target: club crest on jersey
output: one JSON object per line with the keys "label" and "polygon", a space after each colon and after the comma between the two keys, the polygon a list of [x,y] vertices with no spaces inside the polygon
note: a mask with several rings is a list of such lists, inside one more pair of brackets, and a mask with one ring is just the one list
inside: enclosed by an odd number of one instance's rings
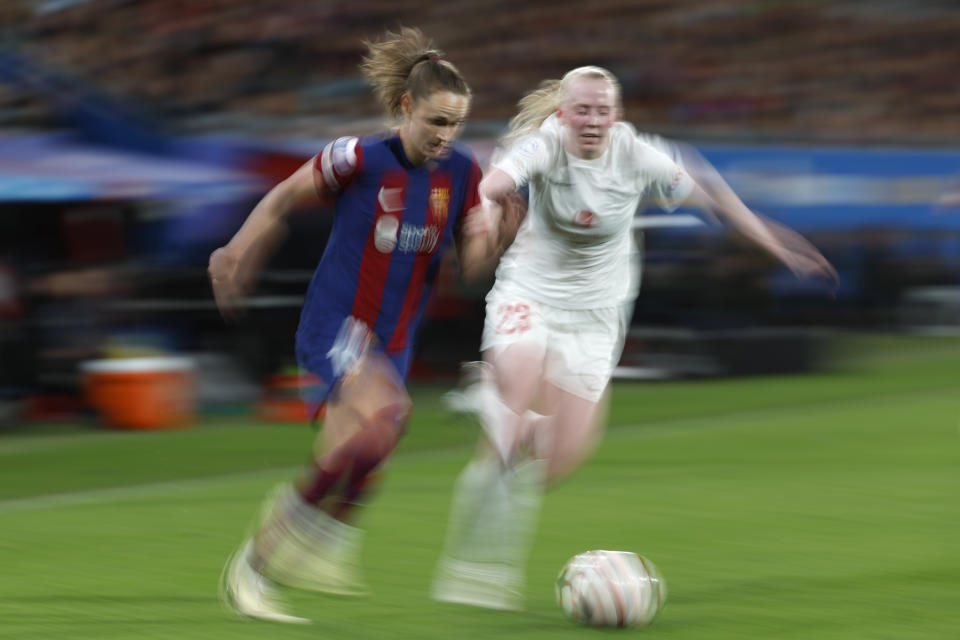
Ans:
{"label": "club crest on jersey", "polygon": [[444,226],[447,216],[450,197],[450,191],[448,187],[434,187],[430,189],[429,204],[432,215],[438,226]]}

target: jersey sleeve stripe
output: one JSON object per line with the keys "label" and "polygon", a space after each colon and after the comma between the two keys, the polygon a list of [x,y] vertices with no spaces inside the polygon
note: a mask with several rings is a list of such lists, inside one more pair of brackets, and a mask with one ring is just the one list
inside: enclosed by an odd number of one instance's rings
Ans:
{"label": "jersey sleeve stripe", "polygon": [[346,139],[340,139],[336,143],[339,148],[342,144],[342,149],[336,148],[331,151],[331,156],[332,160],[331,165],[334,176],[338,183],[342,188],[347,183],[354,174],[358,166],[356,149],[358,140],[354,137]]}
{"label": "jersey sleeve stripe", "polygon": [[320,164],[324,181],[328,188],[334,192],[338,192],[341,187],[335,176],[332,164],[332,152],[335,141],[326,145],[321,153]]}

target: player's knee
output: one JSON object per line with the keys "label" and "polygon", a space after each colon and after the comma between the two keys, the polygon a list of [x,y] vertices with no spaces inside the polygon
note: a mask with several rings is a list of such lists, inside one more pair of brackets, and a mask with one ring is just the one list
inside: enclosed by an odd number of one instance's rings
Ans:
{"label": "player's knee", "polygon": [[359,458],[367,461],[373,468],[390,455],[404,433],[411,413],[411,405],[404,403],[397,403],[383,408],[372,416],[364,421],[356,440],[355,454]]}
{"label": "player's knee", "polygon": [[384,408],[374,415],[371,421],[388,434],[392,434],[397,440],[404,434],[412,412],[412,404],[407,400],[406,402],[400,402]]}

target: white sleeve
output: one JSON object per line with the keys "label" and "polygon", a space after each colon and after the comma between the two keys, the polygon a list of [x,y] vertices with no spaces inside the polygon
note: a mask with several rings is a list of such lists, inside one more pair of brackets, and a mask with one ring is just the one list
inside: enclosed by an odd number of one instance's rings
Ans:
{"label": "white sleeve", "polygon": [[546,135],[540,132],[536,132],[526,136],[517,141],[505,154],[502,158],[494,163],[494,167],[503,171],[512,178],[518,188],[528,183],[534,176],[544,173],[548,167],[554,152],[553,141]]}
{"label": "white sleeve", "polygon": [[638,178],[644,191],[645,198],[667,211],[671,211],[678,207],[691,193],[695,185],[694,181],[687,172],[668,155],[643,141],[638,139],[635,148],[635,152],[638,156],[639,165]]}
{"label": "white sleeve", "polygon": [[681,145],[655,134],[641,132],[635,135],[640,142],[645,143],[660,151],[673,160],[676,164],[682,168],[686,168],[683,157],[683,153]]}

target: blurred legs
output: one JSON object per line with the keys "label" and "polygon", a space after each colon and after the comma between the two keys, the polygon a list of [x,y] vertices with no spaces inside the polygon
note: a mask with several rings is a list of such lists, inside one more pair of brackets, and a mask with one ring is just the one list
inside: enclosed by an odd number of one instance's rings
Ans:
{"label": "blurred legs", "polygon": [[444,552],[439,563],[432,590],[433,599],[498,609],[522,609],[526,559],[542,499],[544,462],[526,459],[506,468],[497,456],[488,455],[473,459],[460,475],[455,487]]}
{"label": "blurred legs", "polygon": [[[432,588],[433,599],[498,609],[514,609],[522,607],[526,562],[538,519],[545,486],[567,477],[590,456],[601,438],[608,393],[598,402],[584,398],[542,380],[542,358],[520,345],[512,345],[495,356],[493,374],[479,377],[480,389],[473,390],[471,408],[478,414],[489,443],[481,448],[459,477],[454,490],[446,540]],[[527,409],[538,395],[551,414],[543,415]]]}
{"label": "blurred legs", "polygon": [[386,358],[369,357],[342,385],[335,400],[331,401],[324,427],[322,450],[313,466],[296,484],[282,485],[266,505],[256,532],[229,561],[222,580],[222,593],[225,604],[242,616],[285,622],[301,622],[305,620],[288,615],[271,582],[310,590],[349,595],[367,593],[359,572],[363,532],[340,519],[349,517],[372,483],[374,472],[392,452],[403,433],[409,413],[410,400]]}

